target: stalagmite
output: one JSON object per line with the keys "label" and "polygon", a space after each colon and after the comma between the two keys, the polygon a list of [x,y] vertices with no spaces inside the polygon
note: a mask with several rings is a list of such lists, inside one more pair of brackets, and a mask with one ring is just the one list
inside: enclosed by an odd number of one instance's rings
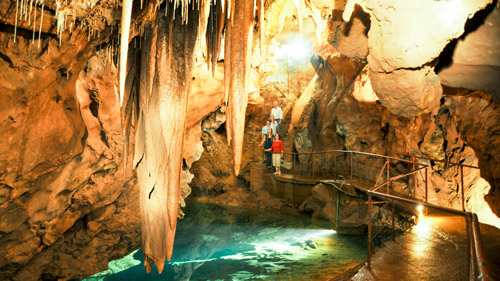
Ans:
{"label": "stalagmite", "polygon": [[[137,175],[140,188],[140,198],[142,229],[142,246],[144,258],[144,264],[149,273],[154,263],[160,273],[163,269],[165,258],[170,260],[172,253],[180,200],[180,181],[182,173],[182,153],[185,130],[185,122],[188,103],[188,90],[193,60],[193,52],[196,39],[198,24],[198,10],[190,10],[187,24],[183,24],[182,13],[183,6],[174,9],[176,3],[167,2],[168,9],[176,14],[175,21],[172,16],[158,16],[152,27],[146,27],[145,31],[141,57],[139,104],[138,120],[135,125],[135,147],[134,166],[137,170]],[[163,11],[158,12],[163,15]]]}
{"label": "stalagmite", "polygon": [[120,89],[119,87],[120,103],[120,108],[123,104],[124,92],[126,73],[127,62],[128,48],[128,43],[130,26],[132,9],[133,0],[124,0],[122,8],[121,31],[121,36],[120,59],[120,68],[119,72],[120,74],[119,79]]}
{"label": "stalagmite", "polygon": [[225,54],[225,86],[229,88],[226,91],[228,107],[227,113],[226,124],[227,137],[233,148],[234,166],[235,175],[239,175],[243,145],[245,119],[250,71],[252,44],[252,35],[254,18],[253,13],[254,6],[253,1],[237,0],[231,5],[234,7],[231,13],[231,23],[227,24],[225,41],[226,47],[229,52]]}

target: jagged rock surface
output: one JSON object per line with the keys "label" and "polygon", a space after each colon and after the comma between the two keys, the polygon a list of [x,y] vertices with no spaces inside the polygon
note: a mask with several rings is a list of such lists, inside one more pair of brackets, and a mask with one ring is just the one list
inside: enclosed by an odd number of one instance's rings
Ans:
{"label": "jagged rock surface", "polygon": [[[481,170],[473,169],[464,171],[465,199],[466,209],[477,211],[481,208],[490,215],[498,210],[498,181],[496,169],[500,166],[495,162],[499,154],[495,145],[500,140],[495,132],[499,127],[498,105],[493,102],[491,96],[482,92],[458,91],[454,89],[448,90],[441,105],[429,114],[423,114],[410,120],[391,113],[382,106],[372,101],[359,101],[352,97],[360,96],[352,91],[367,91],[362,87],[356,86],[362,82],[357,80],[347,88],[338,88],[328,98],[326,89],[335,85],[335,80],[330,78],[332,74],[319,72],[319,78],[313,94],[306,104],[296,104],[303,109],[298,123],[294,124],[295,148],[298,152],[305,145],[309,151],[324,151],[334,149],[343,149],[368,152],[399,157],[403,153],[417,154],[432,158],[443,159],[452,162],[479,166]],[[429,192],[430,203],[461,209],[461,195],[460,172],[458,167],[424,161],[422,163],[431,164],[429,180],[433,187]],[[417,178],[418,187],[414,194],[421,199],[424,194],[423,174],[419,174]],[[367,171],[374,167],[381,167],[380,163],[369,161],[365,163]],[[317,105],[329,104],[331,110],[323,111]],[[309,158],[299,159],[299,164],[306,165],[310,162]],[[319,164],[329,159],[314,159]],[[487,180],[491,186],[485,185],[480,176]],[[488,222],[498,225],[498,218]],[[403,167],[392,167],[404,172]],[[483,198],[475,194],[488,194]],[[489,206],[483,205],[485,199]]]}
{"label": "jagged rock surface", "polygon": [[[2,93],[1,124],[0,129],[5,140],[0,147],[0,182],[2,193],[0,204],[0,280],[29,280],[62,278],[67,279],[83,277],[106,268],[108,260],[117,258],[138,247],[140,241],[137,190],[134,173],[129,172],[124,176],[123,155],[119,107],[114,91],[115,68],[104,50],[91,56],[93,44],[87,45],[86,33],[74,33],[72,43],[57,49],[57,40],[45,40],[42,49],[30,47],[22,51],[11,43],[11,37],[1,33],[0,52],[8,59],[0,61]],[[19,36],[17,44],[31,46]],[[81,57],[77,62],[73,57]]]}
{"label": "jagged rock surface", "polygon": [[[368,41],[369,53],[367,58],[370,68],[370,75],[373,87],[383,105],[394,114],[410,118],[423,113],[427,113],[438,107],[442,92],[439,78],[434,72],[433,62],[440,54],[445,46],[452,40],[462,35],[466,20],[491,2],[487,0],[470,2],[460,6],[446,2],[427,1],[418,5],[410,1],[381,1],[377,0],[365,1],[352,0],[347,2],[343,17],[344,21],[349,22],[357,4],[370,14],[370,29],[368,33]],[[453,16],[443,16],[447,13]]]}
{"label": "jagged rock surface", "polygon": [[500,104],[500,81],[498,78],[500,75],[500,39],[500,6],[498,1],[489,5],[486,9],[481,11],[470,20],[466,26],[466,32],[456,41],[451,41],[441,56],[443,61],[438,65],[439,69],[438,74],[441,79],[443,84],[452,87],[461,87],[473,90],[482,90],[493,95],[495,103]]}

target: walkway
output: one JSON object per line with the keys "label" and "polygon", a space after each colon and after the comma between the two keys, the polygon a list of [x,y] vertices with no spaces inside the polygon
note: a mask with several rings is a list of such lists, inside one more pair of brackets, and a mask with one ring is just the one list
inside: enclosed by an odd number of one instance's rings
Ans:
{"label": "walkway", "polygon": [[[468,264],[466,226],[464,216],[456,216],[441,212],[435,211],[427,216],[420,218],[416,226],[402,235],[398,236],[394,241],[388,241],[381,248],[377,248],[372,256],[371,271],[365,264],[351,280],[362,281],[368,280],[372,281],[393,280],[468,280]],[[496,280],[500,280],[500,229],[488,225],[480,224],[481,231],[489,269]],[[330,180],[321,178],[315,179],[308,177],[284,175],[274,175],[275,180],[302,185],[312,185],[332,182],[338,185],[338,181]],[[345,182],[355,186],[358,191],[365,191],[373,187],[373,184],[355,179],[351,180],[346,179]],[[399,202],[398,205],[407,208],[415,208],[409,204]]]}
{"label": "walkway", "polygon": [[[370,280],[463,280],[468,280],[467,244],[464,218],[460,216],[452,216],[441,213],[434,213],[419,220],[418,224],[406,233],[398,237],[393,241],[386,242],[381,248],[377,248],[372,258],[371,271],[365,264],[351,280],[361,281]],[[500,230],[492,226],[481,224],[481,230],[489,268],[496,280],[500,280]]]}

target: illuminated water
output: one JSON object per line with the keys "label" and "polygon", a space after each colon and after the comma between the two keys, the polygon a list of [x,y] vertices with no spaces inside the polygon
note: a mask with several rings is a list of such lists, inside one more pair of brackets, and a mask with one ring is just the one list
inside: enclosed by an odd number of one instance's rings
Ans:
{"label": "illuminated water", "polygon": [[84,280],[92,281],[99,280],[228,280],[326,280],[362,262],[366,256],[366,238],[358,236],[346,236],[334,233],[329,222],[312,220],[306,216],[292,216],[269,212],[259,212],[237,208],[229,208],[206,204],[194,203],[185,208],[186,217],[179,221],[176,235],[172,262],[166,263],[163,273],[159,276],[155,267],[150,274],[146,274],[142,261],[142,254],[139,250],[122,259],[109,264],[110,269]]}

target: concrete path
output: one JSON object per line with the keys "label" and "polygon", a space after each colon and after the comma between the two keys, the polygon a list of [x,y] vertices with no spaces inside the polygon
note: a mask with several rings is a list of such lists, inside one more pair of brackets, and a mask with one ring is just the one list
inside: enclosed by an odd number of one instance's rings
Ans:
{"label": "concrete path", "polygon": [[[419,220],[418,224],[411,230],[392,241],[385,243],[381,248],[377,248],[372,258],[372,266],[370,271],[365,264],[351,280],[468,280],[467,242],[465,228],[465,218],[458,216],[447,216],[443,214],[432,214]],[[500,229],[482,224],[481,229],[490,270],[497,281],[500,274]]]}

